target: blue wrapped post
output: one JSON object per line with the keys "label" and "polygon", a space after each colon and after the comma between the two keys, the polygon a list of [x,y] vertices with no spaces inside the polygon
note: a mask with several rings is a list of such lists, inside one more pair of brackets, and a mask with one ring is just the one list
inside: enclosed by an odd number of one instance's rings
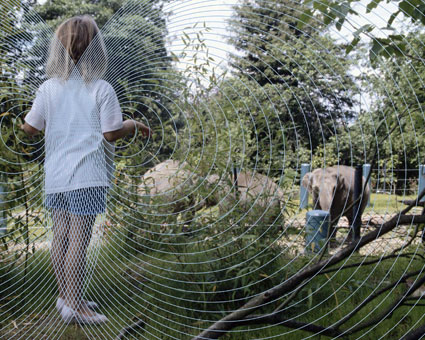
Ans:
{"label": "blue wrapped post", "polygon": [[7,222],[5,218],[4,203],[5,190],[3,185],[1,183],[0,186],[0,237],[2,237],[6,235],[7,233]]}
{"label": "blue wrapped post", "polygon": [[[371,164],[363,164],[363,176],[366,180],[371,170]],[[369,191],[371,194],[371,179],[370,177],[368,183]],[[371,205],[370,204],[370,194],[367,202],[367,206]]]}
{"label": "blue wrapped post", "polygon": [[307,212],[306,217],[306,224],[305,231],[306,229],[305,240],[306,241],[305,248],[305,253],[319,253],[326,245],[326,241],[328,236],[329,222],[329,212],[321,210],[312,210]]}
{"label": "blue wrapped post", "polygon": [[308,189],[303,186],[302,185],[302,180],[306,173],[310,172],[310,164],[304,164],[306,163],[302,164],[301,165],[300,185],[300,209],[303,209],[307,207],[308,203]]}
{"label": "blue wrapped post", "polygon": [[[425,165],[420,165],[419,168],[419,173],[418,194],[420,194],[425,188]],[[420,201],[420,202],[424,202],[425,200],[425,195]]]}
{"label": "blue wrapped post", "polygon": [[360,239],[361,225],[361,215],[360,210],[362,202],[363,197],[362,192],[363,188],[362,173],[362,166],[358,165],[355,169],[354,188],[354,201],[357,202],[353,206],[352,215],[353,213],[352,219],[353,223],[351,227],[351,235],[356,242]]}

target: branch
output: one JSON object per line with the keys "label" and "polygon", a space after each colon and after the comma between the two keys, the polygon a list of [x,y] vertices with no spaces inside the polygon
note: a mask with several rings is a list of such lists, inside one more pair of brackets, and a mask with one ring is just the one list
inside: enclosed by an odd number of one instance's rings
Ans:
{"label": "branch", "polygon": [[414,240],[417,236],[419,228],[419,224],[416,224],[415,227],[415,229],[412,236],[411,237],[408,242],[406,242],[401,246],[393,251],[392,250],[392,254],[395,254],[411,245]]}
{"label": "branch", "polygon": [[285,308],[292,300],[292,299],[296,297],[297,295],[301,290],[307,283],[303,284],[302,284],[297,287],[286,300],[279,305],[274,311],[274,313],[276,313],[281,310]]}
{"label": "branch", "polygon": [[422,270],[418,271],[417,271],[404,275],[401,279],[394,282],[388,285],[375,293],[371,295],[366,299],[361,302],[358,306],[343,318],[341,319],[336,323],[334,325],[335,328],[338,328],[343,324],[353,317],[356,313],[370,302],[382,294],[398,285],[398,284],[406,282],[406,279],[412,276],[415,276],[421,273]]}
{"label": "branch", "polygon": [[425,275],[422,278],[416,281],[413,285],[409,287],[407,291],[403,293],[385,310],[376,317],[368,320],[370,321],[359,324],[355,327],[345,333],[345,334],[349,335],[357,332],[378,323],[390,317],[394,311],[394,310],[403,305],[404,301],[425,282]]}
{"label": "branch", "polygon": [[425,201],[409,200],[401,200],[403,201],[398,201],[401,203],[406,205],[410,205],[410,204],[414,203],[417,205],[415,206],[420,206],[424,207],[425,205]]}
{"label": "branch", "polygon": [[[349,256],[355,251],[391,231],[399,224],[414,223],[425,223],[425,216],[409,215],[405,215],[397,214],[387,222],[383,224],[381,228],[374,230],[362,237],[356,242],[350,244],[328,259],[323,260],[302,270],[284,282],[249,300],[245,305],[217,321],[191,340],[212,339],[217,339],[224,335],[230,330],[234,328],[235,323],[244,319],[269,302],[280,297],[285,294],[292,291],[305,280],[312,277],[324,269],[336,264]],[[423,196],[425,193],[425,189],[422,193]]]}
{"label": "branch", "polygon": [[138,320],[129,326],[126,327],[121,330],[116,339],[117,340],[123,339],[127,338],[127,336],[137,332],[137,330],[141,328],[143,329],[145,325],[145,324],[144,320],[140,319]]}
{"label": "branch", "polygon": [[374,264],[379,262],[379,263],[385,260],[393,258],[407,257],[407,258],[418,256],[423,260],[425,260],[425,257],[420,254],[416,253],[408,253],[404,254],[394,254],[379,258],[374,260],[362,262],[355,263],[343,266],[342,267],[332,268],[325,270],[319,273],[321,275],[330,273],[341,270],[368,265]]}
{"label": "branch", "polygon": [[337,337],[343,335],[333,327],[325,327],[309,323],[301,322],[283,318],[283,316],[277,313],[262,315],[254,315],[250,317],[234,322],[232,328],[243,326],[263,324],[270,324],[278,326],[282,326],[294,329],[306,331],[319,335],[323,335],[333,337]]}
{"label": "branch", "polygon": [[425,333],[425,324],[408,333],[402,340],[416,340],[421,338]]}
{"label": "branch", "polygon": [[400,214],[404,215],[405,214],[409,211],[414,207],[416,206],[416,202],[420,201],[425,195],[425,187],[419,195],[418,195],[417,199],[412,201],[407,207],[400,212]]}

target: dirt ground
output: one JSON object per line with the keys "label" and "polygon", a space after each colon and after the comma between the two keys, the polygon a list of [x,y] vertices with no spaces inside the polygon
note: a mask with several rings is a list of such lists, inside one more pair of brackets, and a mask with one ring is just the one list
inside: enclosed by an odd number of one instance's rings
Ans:
{"label": "dirt ground", "polygon": [[[380,256],[387,255],[406,244],[413,235],[416,226],[408,225],[401,225],[396,227],[393,231],[382,236],[376,240],[363,247],[359,252],[360,255],[375,256]],[[389,214],[385,215],[371,214],[364,214],[362,217],[361,236],[380,227],[395,215]],[[285,247],[296,255],[304,252],[305,240],[302,233],[297,235],[292,233],[282,238],[281,245]],[[329,250],[329,254],[334,254],[346,245],[349,226],[347,218],[343,217],[338,221],[337,232],[337,246]],[[296,227],[301,232],[306,222],[304,218],[286,222],[285,227],[291,226],[292,228]],[[410,244],[418,247],[421,243],[421,238],[422,230],[418,229],[415,240]]]}
{"label": "dirt ground", "polygon": [[[393,251],[409,241],[416,226],[409,225],[397,226],[392,232],[391,232],[372,242],[360,250],[359,255],[368,255],[379,256],[391,253]],[[294,255],[299,255],[304,253],[305,243],[304,233],[305,217],[300,219],[299,214],[296,218],[286,220],[284,227],[286,229],[291,229],[291,232],[286,233],[278,243],[286,249],[286,251]],[[361,236],[379,227],[384,223],[392,218],[393,214],[383,214],[367,213],[362,216]],[[347,244],[347,237],[349,229],[348,221],[344,216],[338,221],[337,232],[337,241],[336,246],[329,250],[330,255],[335,253]],[[108,233],[108,229],[111,227],[107,220],[105,224],[97,222],[93,230],[92,240],[89,247],[97,248],[104,240],[105,232]],[[30,249],[50,249],[52,234],[50,231],[46,236],[36,242],[30,244]],[[415,239],[410,245],[417,246],[421,244],[421,237],[422,230],[419,229]],[[20,250],[27,246],[23,244],[18,244],[9,247],[9,252]],[[421,210],[414,208],[412,214],[419,214]]]}

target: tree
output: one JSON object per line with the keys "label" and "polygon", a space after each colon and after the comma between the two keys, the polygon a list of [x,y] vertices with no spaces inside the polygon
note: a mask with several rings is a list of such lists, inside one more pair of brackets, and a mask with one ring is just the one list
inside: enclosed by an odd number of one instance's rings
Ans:
{"label": "tree", "polygon": [[[169,109],[170,103],[175,94],[169,92],[164,84],[171,69],[171,59],[168,55],[165,45],[165,41],[167,33],[166,24],[166,14],[163,9],[163,2],[159,3],[155,0],[143,1],[108,0],[79,0],[75,1],[57,0],[50,0],[41,5],[35,5],[33,9],[53,30],[66,19],[73,16],[87,14],[93,16],[102,32],[108,51],[108,69],[104,79],[110,82],[116,91],[124,113],[132,118],[143,119],[150,124],[153,130],[161,131],[163,127],[171,133],[166,133],[166,141],[161,140],[157,146],[153,140],[153,149],[160,148],[162,154],[158,157],[166,159],[173,149],[174,127],[166,122],[170,121]],[[44,80],[43,69],[45,61],[35,39],[35,44],[29,44],[27,48],[27,62],[33,66],[26,71],[26,83],[35,88],[34,84],[39,84]],[[36,27],[32,33],[35,37],[43,35],[46,30],[46,26],[39,22],[38,17],[29,9],[24,20],[29,27]],[[132,143],[135,149],[126,151],[133,153],[144,147],[138,143]],[[131,162],[144,163],[141,159],[132,158]],[[43,40],[43,50],[47,52],[47,42]],[[144,153],[144,158],[151,158],[148,153]],[[151,161],[147,166],[154,165]],[[110,20],[119,11],[118,15]]]}
{"label": "tree", "polygon": [[[334,0],[325,1],[319,0],[303,0],[304,7],[303,20],[299,22],[298,27],[300,30],[311,21],[316,20],[322,21],[326,25],[330,26],[334,24],[339,31],[345,22],[348,22],[353,29],[353,37],[351,43],[346,45],[346,52],[348,53],[354,49],[360,43],[362,34],[367,36],[371,39],[371,43],[369,53],[370,58],[373,62],[378,56],[388,57],[405,55],[407,53],[405,39],[406,33],[396,33],[393,24],[396,19],[404,16],[406,21],[408,21],[415,26],[422,29],[425,24],[425,3],[421,0],[370,0],[366,8],[366,13],[373,12],[380,5],[384,3],[390,3],[397,4],[397,9],[393,11],[387,22],[387,26],[379,29],[395,33],[383,38],[376,36],[373,32],[376,26],[372,21],[361,27],[348,17],[351,15],[355,18],[360,15],[354,8],[354,4],[359,4],[361,0],[348,0],[344,1]],[[414,53],[409,56],[414,59],[417,58]]]}
{"label": "tree", "polygon": [[405,37],[406,46],[404,51],[408,55],[417,55],[419,59],[414,58],[393,56],[382,61],[378,72],[370,76],[371,82],[375,97],[371,115],[385,121],[385,126],[395,131],[386,142],[389,153],[380,157],[391,159],[397,158],[397,162],[393,166],[398,169],[397,174],[397,187],[401,189],[406,186],[406,178],[417,178],[417,172],[406,171],[408,169],[417,169],[425,160],[425,143],[423,137],[425,99],[424,92],[425,86],[424,82],[425,72],[423,45],[425,34],[422,30],[418,29],[408,33]]}
{"label": "tree", "polygon": [[344,124],[354,117],[355,95],[357,91],[354,79],[349,72],[352,61],[344,57],[344,49],[337,45],[329,36],[320,34],[320,30],[309,28],[303,32],[296,27],[304,9],[297,1],[283,0],[272,2],[256,0],[258,1],[245,1],[235,8],[236,13],[231,22],[232,39],[229,41],[242,53],[241,57],[234,55],[230,56],[231,64],[235,78],[234,83],[241,83],[237,87],[245,89],[232,92],[232,99],[239,98],[240,102],[246,102],[248,108],[239,105],[238,112],[247,117],[255,116],[256,132],[252,131],[253,138],[259,140],[260,147],[267,148],[272,143],[277,147],[275,156],[285,149],[288,155],[302,146],[312,149],[335,134],[337,127]]}
{"label": "tree", "polygon": [[[323,32],[334,27],[339,31],[345,23],[351,31],[351,41],[346,44],[346,53],[362,53],[366,37],[370,42],[366,43],[369,62],[363,65],[365,81],[362,90],[370,96],[372,103],[370,112],[362,112],[359,120],[350,127],[350,131],[362,139],[370,139],[365,143],[379,149],[379,166],[388,165],[396,170],[397,184],[398,189],[406,188],[407,179],[418,176],[416,172],[407,170],[416,168],[423,162],[424,146],[421,130],[424,121],[423,114],[423,48],[425,16],[424,17],[425,5],[422,0],[395,0],[370,0],[366,7],[366,13],[372,13],[382,6],[390,3],[396,6],[388,19],[386,27],[378,27],[372,21],[360,26],[356,21],[361,15],[355,8],[361,7],[360,0],[336,1],[325,1],[307,0],[303,2],[305,19],[297,27],[302,30],[317,21],[324,24]],[[350,148],[348,131],[342,131],[336,138]],[[385,136],[392,131],[380,146],[375,144],[373,138]],[[359,157],[364,159],[371,152],[366,145],[364,155]],[[331,148],[335,149],[335,137]],[[393,25],[397,20],[400,25]],[[374,129],[380,125],[379,131]],[[347,146],[343,152],[347,154]]]}

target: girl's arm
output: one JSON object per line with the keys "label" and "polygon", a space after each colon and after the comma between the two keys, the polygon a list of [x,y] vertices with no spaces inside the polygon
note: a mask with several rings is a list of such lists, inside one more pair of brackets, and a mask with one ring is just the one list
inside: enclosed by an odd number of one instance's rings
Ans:
{"label": "girl's arm", "polygon": [[143,137],[152,136],[152,132],[150,128],[139,122],[134,120],[127,120],[123,122],[123,125],[121,129],[113,131],[103,133],[105,139],[109,142],[113,142],[128,135],[130,135],[134,134],[136,130],[136,125],[138,130],[141,130]]}
{"label": "girl's arm", "polygon": [[26,121],[22,126],[21,124],[21,128],[27,135],[31,136],[34,136],[38,134],[40,131],[27,123]]}

